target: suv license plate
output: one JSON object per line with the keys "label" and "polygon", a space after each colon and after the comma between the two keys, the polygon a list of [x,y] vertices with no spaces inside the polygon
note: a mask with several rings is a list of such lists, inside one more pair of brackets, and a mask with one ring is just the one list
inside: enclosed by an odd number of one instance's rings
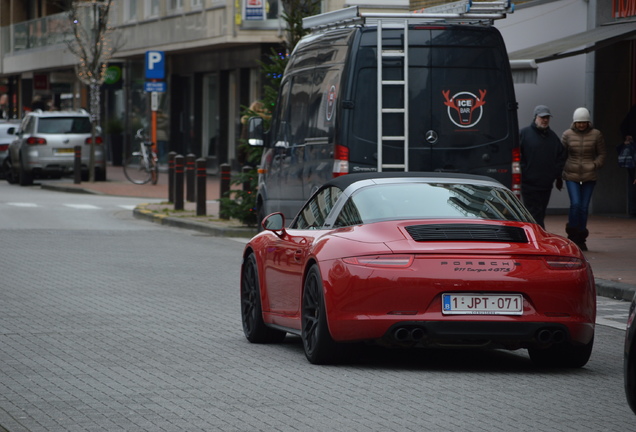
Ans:
{"label": "suv license plate", "polygon": [[497,294],[442,294],[442,314],[470,314],[493,315],[523,315],[523,296],[519,294],[495,295]]}
{"label": "suv license plate", "polygon": [[55,150],[56,154],[63,154],[74,153],[74,148],[60,148]]}

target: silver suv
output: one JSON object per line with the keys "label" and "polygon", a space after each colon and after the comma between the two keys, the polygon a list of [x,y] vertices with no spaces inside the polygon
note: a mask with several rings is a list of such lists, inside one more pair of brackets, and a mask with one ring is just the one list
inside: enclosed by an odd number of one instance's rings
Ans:
{"label": "silver suv", "polygon": [[[25,116],[16,134],[17,138],[10,144],[8,157],[3,161],[3,168],[8,182],[23,185],[32,185],[34,178],[57,178],[73,172],[75,155],[74,146],[81,146],[81,161],[82,173],[84,177],[88,172],[91,139],[92,141],[90,116],[85,110],[73,111],[60,111],[44,112],[39,109]],[[95,152],[95,180],[104,181],[106,176],[105,163],[105,155],[102,137],[98,135],[96,139]]]}

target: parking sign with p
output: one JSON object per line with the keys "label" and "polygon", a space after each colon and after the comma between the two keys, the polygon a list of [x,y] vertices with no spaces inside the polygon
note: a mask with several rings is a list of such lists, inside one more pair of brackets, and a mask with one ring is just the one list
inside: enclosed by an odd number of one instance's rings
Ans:
{"label": "parking sign with p", "polygon": [[165,56],[163,51],[147,51],[146,56],[145,69],[146,79],[165,79]]}

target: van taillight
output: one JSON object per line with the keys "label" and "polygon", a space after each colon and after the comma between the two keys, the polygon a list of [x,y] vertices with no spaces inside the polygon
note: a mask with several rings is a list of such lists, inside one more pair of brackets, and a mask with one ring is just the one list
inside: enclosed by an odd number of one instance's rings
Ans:
{"label": "van taillight", "polygon": [[[98,145],[103,143],[102,137],[98,136],[97,135],[95,143]],[[90,137],[85,140],[85,144],[91,144],[92,138],[93,137]]]}
{"label": "van taillight", "polygon": [[521,177],[522,175],[520,165],[521,157],[520,152],[520,148],[519,147],[512,149],[512,183],[511,188],[514,194],[521,200]]}
{"label": "van taillight", "polygon": [[26,140],[26,144],[31,145],[46,145],[47,143],[46,139],[39,137],[30,137]]}
{"label": "van taillight", "polygon": [[333,170],[332,173],[333,177],[336,177],[350,173],[349,172],[349,150],[347,147],[340,145],[335,145],[334,160]]}

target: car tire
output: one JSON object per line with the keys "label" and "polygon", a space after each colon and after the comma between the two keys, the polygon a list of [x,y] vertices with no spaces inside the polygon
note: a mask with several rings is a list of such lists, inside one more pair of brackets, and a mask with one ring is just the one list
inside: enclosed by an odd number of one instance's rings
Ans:
{"label": "car tire", "polygon": [[259,199],[257,202],[256,208],[257,230],[259,232],[263,231],[262,223],[263,219],[267,216],[264,212],[264,208],[262,200]]}
{"label": "car tire", "polygon": [[306,357],[313,364],[329,364],[333,363],[338,359],[336,355],[337,351],[337,344],[332,338],[328,327],[325,304],[323,285],[318,266],[314,264],[309,270],[305,280],[302,301],[301,324],[301,337]]}
{"label": "car tire", "polygon": [[8,157],[3,161],[2,168],[5,178],[9,184],[15,184],[17,183],[17,179],[14,170],[13,172],[13,168],[10,157]]}
{"label": "car tire", "polygon": [[95,171],[95,180],[98,181],[102,181],[100,182],[106,181],[106,169],[104,168],[96,168]]}
{"label": "car tire", "polygon": [[29,186],[33,184],[33,177],[31,173],[26,171],[21,164],[18,175],[19,182],[20,186]]}
{"label": "car tire", "polygon": [[624,355],[624,384],[626,396],[629,405],[633,412],[636,413],[636,344],[632,344],[629,352]]}
{"label": "car tire", "polygon": [[592,353],[594,337],[586,345],[574,345],[570,343],[565,343],[554,345],[545,349],[535,348],[528,349],[529,355],[533,363],[540,367],[575,368],[580,368],[586,365]]}
{"label": "car tire", "polygon": [[254,254],[250,254],[246,257],[242,270],[240,298],[241,296],[241,311],[243,330],[246,338],[253,343],[277,343],[282,341],[286,337],[286,332],[270,328],[264,322],[262,312],[260,287],[256,260]]}

